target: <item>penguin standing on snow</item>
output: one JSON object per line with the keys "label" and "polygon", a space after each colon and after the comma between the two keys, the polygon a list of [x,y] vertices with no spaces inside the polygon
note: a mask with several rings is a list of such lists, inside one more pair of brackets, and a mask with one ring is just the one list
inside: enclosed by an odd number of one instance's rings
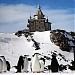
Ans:
{"label": "penguin standing on snow", "polygon": [[4,56],[0,56],[0,58],[3,62],[3,67],[2,72],[6,72],[7,71],[7,67],[6,60]]}
{"label": "penguin standing on snow", "polygon": [[2,73],[3,66],[3,62],[0,58],[0,73]]}
{"label": "penguin standing on snow", "polygon": [[38,53],[36,53],[33,55],[32,62],[32,72],[35,73],[36,71],[36,73],[40,72],[40,65],[38,55]]}
{"label": "penguin standing on snow", "polygon": [[56,58],[56,54],[54,54],[52,55],[51,66],[51,71],[54,72],[58,72],[59,66],[58,62]]}
{"label": "penguin standing on snow", "polygon": [[9,61],[6,61],[7,66],[7,70],[10,71],[10,65]]}
{"label": "penguin standing on snow", "polygon": [[39,61],[41,67],[40,68],[40,72],[44,72],[44,71],[45,59],[44,58],[40,58]]}
{"label": "penguin standing on snow", "polygon": [[18,61],[17,68],[17,72],[21,72],[22,68],[23,70],[24,64],[23,66],[24,63],[23,56],[20,56]]}
{"label": "penguin standing on snow", "polygon": [[27,72],[28,70],[28,60],[27,56],[29,55],[24,55],[24,65],[23,72]]}

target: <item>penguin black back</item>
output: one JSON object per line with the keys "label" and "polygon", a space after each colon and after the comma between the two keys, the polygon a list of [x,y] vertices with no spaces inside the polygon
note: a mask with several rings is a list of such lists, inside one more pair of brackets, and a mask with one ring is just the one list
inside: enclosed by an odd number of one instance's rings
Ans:
{"label": "penguin black back", "polygon": [[41,61],[42,59],[45,65],[45,59],[44,58],[40,58]]}
{"label": "penguin black back", "polygon": [[10,71],[10,65],[9,61],[6,61],[7,66],[7,70]]}

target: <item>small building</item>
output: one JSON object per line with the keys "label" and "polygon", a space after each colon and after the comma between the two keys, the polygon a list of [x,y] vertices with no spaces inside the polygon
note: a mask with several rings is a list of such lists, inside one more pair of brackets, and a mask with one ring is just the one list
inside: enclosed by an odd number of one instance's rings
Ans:
{"label": "small building", "polygon": [[39,4],[38,9],[35,15],[34,14],[34,19],[33,17],[32,19],[30,14],[30,19],[28,19],[28,23],[27,27],[28,27],[30,32],[41,31],[46,31],[51,30],[51,22],[48,22],[48,17],[47,19],[43,17],[46,16],[42,13],[40,5]]}

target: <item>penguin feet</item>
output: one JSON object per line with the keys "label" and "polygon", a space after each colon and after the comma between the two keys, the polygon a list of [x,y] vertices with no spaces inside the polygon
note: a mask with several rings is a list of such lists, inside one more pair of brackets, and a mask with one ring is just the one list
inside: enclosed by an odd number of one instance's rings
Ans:
{"label": "penguin feet", "polygon": [[32,72],[35,73],[41,73],[39,71],[37,72]]}
{"label": "penguin feet", "polygon": [[46,73],[43,71],[41,71],[41,73]]}
{"label": "penguin feet", "polygon": [[41,72],[36,72],[39,73]]}
{"label": "penguin feet", "polygon": [[30,71],[25,71],[23,72],[28,73]]}
{"label": "penguin feet", "polygon": [[17,73],[21,73],[21,71],[16,71],[18,72],[14,72]]}

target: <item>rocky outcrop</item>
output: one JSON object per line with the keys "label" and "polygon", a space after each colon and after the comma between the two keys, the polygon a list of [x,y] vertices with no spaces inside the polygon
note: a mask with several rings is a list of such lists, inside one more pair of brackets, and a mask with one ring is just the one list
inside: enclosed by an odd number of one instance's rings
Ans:
{"label": "rocky outcrop", "polygon": [[70,33],[65,31],[66,30],[62,30],[56,29],[58,30],[53,30],[50,32],[51,34],[50,38],[52,42],[56,44],[56,45],[60,47],[60,49],[64,51],[68,51],[68,52],[72,50],[75,45],[75,41],[74,43],[75,39]]}

